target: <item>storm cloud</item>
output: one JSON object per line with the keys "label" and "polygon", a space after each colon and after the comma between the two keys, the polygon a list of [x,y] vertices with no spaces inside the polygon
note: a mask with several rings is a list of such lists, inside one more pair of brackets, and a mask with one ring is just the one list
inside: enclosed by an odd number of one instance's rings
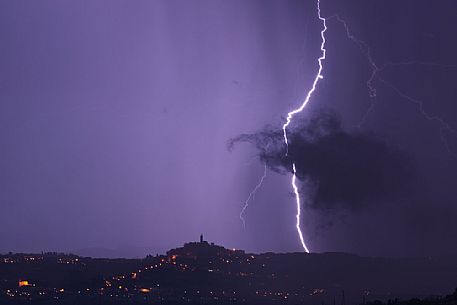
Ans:
{"label": "storm cloud", "polygon": [[234,145],[241,142],[247,142],[255,145],[259,152],[260,159],[267,164],[269,168],[279,173],[283,174],[292,172],[292,164],[296,163],[297,177],[302,183],[302,191],[306,190],[307,205],[317,209],[329,209],[340,208],[350,210],[357,210],[376,204],[393,203],[409,195],[412,187],[415,167],[411,156],[388,143],[385,139],[373,133],[351,132],[345,131],[337,114],[328,110],[321,110],[313,114],[307,119],[296,118],[293,122],[299,122],[288,128],[289,145],[287,155],[282,130],[269,126],[257,133],[240,135],[230,140],[228,145],[229,149],[233,149]]}

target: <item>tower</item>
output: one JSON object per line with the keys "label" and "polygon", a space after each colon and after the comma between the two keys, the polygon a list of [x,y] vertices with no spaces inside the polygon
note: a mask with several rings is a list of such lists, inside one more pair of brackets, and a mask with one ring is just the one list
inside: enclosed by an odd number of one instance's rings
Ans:
{"label": "tower", "polygon": [[200,243],[203,243],[204,242],[203,238],[203,234],[201,234],[200,237]]}

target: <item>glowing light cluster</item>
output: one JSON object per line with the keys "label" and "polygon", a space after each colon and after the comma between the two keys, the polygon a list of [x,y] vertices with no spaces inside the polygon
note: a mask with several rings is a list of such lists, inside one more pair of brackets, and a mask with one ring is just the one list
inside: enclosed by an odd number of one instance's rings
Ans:
{"label": "glowing light cluster", "polygon": [[[319,80],[323,78],[322,72],[323,68],[322,62],[326,57],[326,52],[325,45],[326,41],[325,37],[325,33],[327,29],[326,23],[326,19],[321,15],[320,0],[317,0],[317,11],[319,20],[322,22],[323,28],[321,31],[321,36],[322,42],[320,47],[322,54],[318,59],[319,68],[317,73],[315,77],[311,88],[308,92],[305,99],[299,108],[295,109],[288,113],[285,124],[283,125],[283,129],[284,141],[286,145],[286,155],[287,157],[289,146],[288,148],[289,143],[287,135],[287,128],[290,124],[295,114],[302,112],[310,100],[312,95],[316,89]],[[292,165],[293,172],[292,181],[292,185],[296,199],[297,208],[296,221],[296,227],[300,240],[302,246],[305,252],[309,253],[308,247],[306,245],[300,225],[301,206],[299,193],[298,188],[296,184],[296,165],[294,161]]]}

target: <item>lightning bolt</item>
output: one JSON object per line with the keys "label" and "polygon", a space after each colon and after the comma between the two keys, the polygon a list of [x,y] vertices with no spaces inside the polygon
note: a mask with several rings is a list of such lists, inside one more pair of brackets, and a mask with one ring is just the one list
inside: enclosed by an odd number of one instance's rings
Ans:
{"label": "lightning bolt", "polygon": [[[438,116],[432,115],[426,112],[422,101],[413,98],[405,94],[392,84],[381,78],[378,74],[389,66],[406,65],[418,64],[439,66],[448,67],[455,67],[451,66],[425,62],[417,62],[413,61],[401,63],[388,63],[380,67],[372,57],[371,50],[368,44],[354,36],[351,32],[347,23],[337,14],[326,18],[321,15],[320,0],[317,0],[317,12],[319,20],[322,22],[323,29],[321,31],[321,55],[318,59],[319,68],[311,87],[300,107],[291,111],[287,114],[286,121],[283,127],[284,142],[286,146],[286,151],[285,155],[287,156],[289,152],[289,141],[287,135],[287,129],[295,115],[303,111],[310,100],[317,87],[319,80],[323,78],[322,72],[323,68],[323,62],[326,58],[326,51],[325,46],[326,42],[325,33],[327,30],[327,21],[331,19],[335,19],[343,25],[345,29],[347,37],[357,45],[371,67],[371,72],[370,76],[366,82],[369,96],[373,101],[358,126],[360,127],[364,122],[369,114],[373,110],[375,103],[375,99],[377,96],[377,89],[374,83],[375,79],[379,80],[394,91],[401,97],[416,105],[419,111],[426,120],[438,122],[440,125],[440,132],[441,138],[446,148],[450,152],[449,144],[444,136],[444,131],[452,132],[457,134],[457,130],[453,129],[448,123]],[[297,206],[296,221],[296,227],[301,244],[305,252],[309,253],[309,249],[306,245],[300,225],[301,206],[299,190],[296,184],[296,165],[293,161],[292,166],[293,173],[291,183],[294,192]]]}
{"label": "lightning bolt", "polygon": [[355,37],[351,32],[348,25],[345,20],[343,20],[340,16],[336,14],[328,18],[329,20],[334,18],[342,24],[345,29],[347,37],[355,43],[359,48],[362,53],[366,58],[372,70],[369,78],[366,83],[368,90],[370,98],[375,98],[377,94],[377,90],[373,84],[373,82],[376,76],[381,69],[378,66],[371,54],[371,50],[367,43]]}
{"label": "lightning bolt", "polygon": [[[359,39],[353,35],[346,21],[337,14],[326,19],[335,19],[342,24],[345,30],[347,38],[355,43],[359,48],[371,67],[371,73],[369,78],[366,83],[367,85],[369,96],[372,98],[376,98],[377,92],[374,84],[373,83],[376,78],[387,87],[394,91],[399,96],[403,99],[410,102],[416,106],[418,111],[426,120],[436,122],[440,125],[440,138],[444,146],[449,153],[453,154],[444,133],[446,131],[457,135],[457,130],[453,128],[450,124],[440,117],[429,113],[425,110],[423,101],[409,96],[391,83],[379,76],[380,73],[389,67],[404,66],[414,65],[431,66],[445,68],[456,68],[456,65],[448,65],[431,62],[412,61],[398,62],[388,62],[380,67],[373,58],[371,54],[371,50],[367,43]],[[373,101],[362,118],[358,125],[359,128],[366,120],[366,119],[373,109],[376,101]]]}
{"label": "lightning bolt", "polygon": [[267,173],[267,163],[265,163],[264,166],[264,170],[263,174],[258,183],[255,187],[250,193],[247,199],[245,200],[244,205],[240,213],[239,217],[242,222],[244,230],[246,227],[246,222],[244,216],[243,216],[245,212],[249,205],[249,202],[254,199],[257,192],[259,190],[263,183],[266,177]]}
{"label": "lightning bolt", "polygon": [[[287,128],[290,124],[295,114],[302,112],[310,100],[312,95],[316,89],[319,80],[323,78],[322,72],[323,68],[322,62],[326,57],[326,52],[325,45],[326,41],[325,37],[325,33],[327,29],[326,20],[321,14],[320,4],[320,0],[317,0],[317,12],[319,20],[322,22],[323,28],[321,31],[321,38],[322,40],[320,49],[321,51],[321,55],[318,59],[319,68],[317,73],[312,84],[311,88],[308,92],[305,99],[299,108],[293,110],[288,113],[285,124],[283,125],[283,129],[284,141],[286,145],[286,156],[288,155],[289,147],[289,143],[287,135]],[[306,245],[300,225],[301,205],[300,200],[300,196],[296,182],[296,165],[293,161],[292,166],[293,173],[291,182],[294,192],[297,206],[296,221],[296,227],[300,240],[302,246],[305,252],[309,253],[308,247]]]}
{"label": "lightning bolt", "polygon": [[457,135],[457,130],[451,127],[451,125],[439,116],[433,115],[425,111],[423,101],[414,98],[404,93],[392,84],[389,82],[381,78],[379,78],[380,81],[390,88],[395,92],[401,97],[406,100],[416,105],[417,109],[420,113],[426,120],[431,121],[437,122],[440,126],[440,138],[448,153],[453,154],[450,148],[448,141],[444,135],[444,131],[450,132]]}
{"label": "lightning bolt", "polygon": [[367,118],[374,108],[376,102],[377,90],[373,84],[374,80],[379,72],[384,68],[379,68],[379,67],[373,58],[371,54],[371,50],[368,44],[354,36],[350,30],[348,25],[345,20],[341,18],[337,13],[327,19],[330,20],[334,18],[343,25],[346,33],[347,38],[354,42],[359,48],[361,52],[367,60],[371,68],[371,72],[370,76],[366,82],[366,86],[367,86],[369,97],[372,98],[372,102],[356,127],[360,128],[364,124]]}

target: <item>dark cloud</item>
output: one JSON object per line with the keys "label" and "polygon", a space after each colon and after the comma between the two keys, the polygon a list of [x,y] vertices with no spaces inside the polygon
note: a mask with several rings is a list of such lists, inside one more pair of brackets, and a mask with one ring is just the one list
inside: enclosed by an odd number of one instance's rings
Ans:
{"label": "dark cloud", "polygon": [[229,141],[229,150],[238,142],[248,142],[254,144],[258,150],[261,160],[267,163],[270,169],[280,173],[292,172],[292,163],[296,164],[297,176],[302,182],[309,200],[309,205],[317,209],[328,209],[339,208],[355,210],[375,204],[394,202],[410,195],[413,183],[414,171],[414,162],[410,156],[397,148],[390,145],[378,135],[372,133],[348,132],[344,130],[340,119],[333,111],[319,111],[308,119],[295,118],[294,122],[301,122],[288,129],[289,146],[287,156],[282,131],[269,127],[255,134],[243,134]]}

